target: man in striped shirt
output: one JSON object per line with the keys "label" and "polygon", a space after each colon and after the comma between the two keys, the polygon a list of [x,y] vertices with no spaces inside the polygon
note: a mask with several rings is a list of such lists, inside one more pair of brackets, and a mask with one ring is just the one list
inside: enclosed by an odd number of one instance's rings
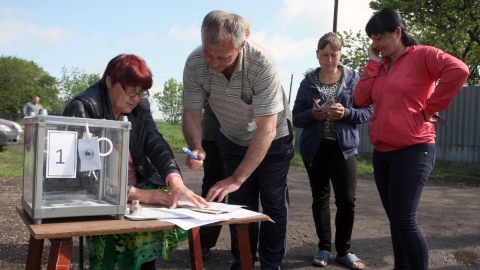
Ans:
{"label": "man in striped shirt", "polygon": [[[205,16],[202,25],[202,45],[196,48],[187,58],[184,70],[183,125],[184,136],[190,148],[202,161],[205,157],[205,152],[202,148],[202,130],[201,123],[203,106],[207,100],[221,125],[221,134],[217,142],[227,178],[215,184],[209,191],[206,197],[208,201],[221,201],[228,193],[228,203],[242,205],[253,211],[259,211],[259,197],[261,201],[263,213],[269,216],[274,222],[263,222],[260,226],[260,231],[254,223],[249,225],[250,240],[253,258],[258,245],[261,269],[281,269],[286,249],[286,231],[288,216],[288,198],[287,177],[289,165],[294,153],[293,149],[291,125],[291,112],[280,81],[277,63],[268,51],[247,39],[248,21],[239,15],[220,11],[212,11]],[[239,252],[235,229],[230,228],[233,258],[231,269],[240,269]],[[191,169],[198,169],[202,163],[187,156],[187,166]]]}

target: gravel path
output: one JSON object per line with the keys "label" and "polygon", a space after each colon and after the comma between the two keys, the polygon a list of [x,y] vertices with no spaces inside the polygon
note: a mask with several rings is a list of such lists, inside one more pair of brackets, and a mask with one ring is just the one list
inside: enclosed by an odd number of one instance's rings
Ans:
{"label": "gravel path", "polygon": [[[418,218],[430,247],[430,268],[446,270],[455,269],[480,269],[480,189],[465,189],[436,186],[427,184],[418,213]],[[393,257],[389,234],[388,224],[373,181],[369,179],[358,179],[357,202],[352,249],[367,265],[366,269],[393,269]],[[288,249],[284,265],[284,269],[319,269],[311,266],[310,261],[316,250],[317,239],[311,215],[311,197],[306,173],[303,168],[292,167],[289,174],[289,182],[291,206],[288,229]],[[29,235],[15,209],[21,200],[22,186],[22,179],[14,178],[0,178],[2,188],[0,197],[5,208],[0,214],[0,269],[24,269]],[[230,256],[229,251],[230,244],[228,227],[223,227],[217,247],[212,250],[210,259],[204,263],[205,269],[219,270],[228,269]],[[157,261],[157,269],[190,269],[187,242],[183,242],[178,250],[173,253],[169,261]],[[187,185],[199,194],[202,173],[188,171],[186,167],[182,169]],[[78,269],[78,243],[74,243],[74,248],[71,269]],[[346,269],[333,259],[327,269]],[[50,243],[46,241],[42,260],[46,263]],[[182,163],[185,159],[185,154],[179,153],[177,159]],[[254,269],[260,269],[258,262]],[[332,208],[332,217],[334,217],[334,208]],[[87,258],[85,250],[83,257]]]}

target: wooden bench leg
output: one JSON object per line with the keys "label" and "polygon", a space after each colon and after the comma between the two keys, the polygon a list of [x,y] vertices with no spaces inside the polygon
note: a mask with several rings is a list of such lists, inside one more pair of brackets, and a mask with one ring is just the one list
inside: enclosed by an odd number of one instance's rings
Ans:
{"label": "wooden bench leg", "polygon": [[47,270],[68,270],[69,268],[73,247],[73,243],[72,238],[67,238],[63,239],[50,239],[51,245],[50,252],[48,261]]}
{"label": "wooden bench leg", "polygon": [[241,264],[243,270],[253,270],[253,264],[251,251],[250,244],[248,228],[248,224],[238,224],[237,226],[236,224],[238,243],[240,252],[240,256]]}
{"label": "wooden bench leg", "polygon": [[196,227],[189,230],[189,247],[190,253],[191,269],[194,270],[202,270],[203,268],[203,263],[201,251],[201,245],[200,238],[199,227]]}
{"label": "wooden bench leg", "polygon": [[25,267],[26,270],[40,270],[41,268],[41,263],[42,255],[43,251],[44,241],[43,239],[35,239],[31,234],[30,237],[28,249],[27,260]]}

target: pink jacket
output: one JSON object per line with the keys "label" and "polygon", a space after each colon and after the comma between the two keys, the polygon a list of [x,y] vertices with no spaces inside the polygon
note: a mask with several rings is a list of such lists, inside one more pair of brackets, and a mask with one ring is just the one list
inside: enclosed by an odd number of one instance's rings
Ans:
{"label": "pink jacket", "polygon": [[376,150],[384,152],[391,151],[422,143],[435,143],[436,132],[434,124],[424,120],[423,110],[430,114],[443,111],[449,106],[452,100],[464,84],[469,75],[469,69],[462,61],[436,48],[428,46],[408,46],[386,74],[390,59],[386,57],[382,64],[370,59],[362,74],[353,94],[356,105],[364,107],[374,104],[374,112],[369,121],[369,138]]}

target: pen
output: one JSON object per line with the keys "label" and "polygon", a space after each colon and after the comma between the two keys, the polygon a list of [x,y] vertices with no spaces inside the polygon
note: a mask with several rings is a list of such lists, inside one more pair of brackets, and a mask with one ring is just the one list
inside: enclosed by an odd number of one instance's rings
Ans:
{"label": "pen", "polygon": [[196,160],[200,160],[200,158],[191,152],[188,148],[184,147],[183,146],[182,150],[191,157]]}
{"label": "pen", "polygon": [[191,208],[191,210],[202,213],[211,214],[219,214],[228,213],[221,210],[207,209],[202,208]]}

